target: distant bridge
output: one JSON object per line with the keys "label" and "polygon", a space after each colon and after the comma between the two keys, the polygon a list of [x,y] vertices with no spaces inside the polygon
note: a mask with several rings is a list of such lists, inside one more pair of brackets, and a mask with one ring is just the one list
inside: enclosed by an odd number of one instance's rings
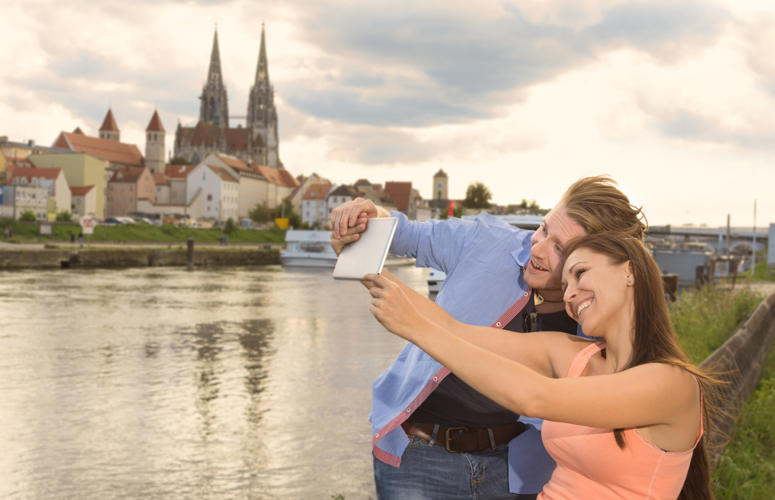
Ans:
{"label": "distant bridge", "polygon": [[[652,236],[664,236],[674,240],[678,237],[683,237],[684,241],[704,241],[721,253],[726,253],[726,240],[727,228],[698,227],[650,226],[647,235]],[[754,233],[756,235],[756,251],[768,248],[769,228],[765,226],[756,228],[750,227],[729,227],[730,240],[729,244],[731,253],[744,248],[750,252],[753,248]]]}

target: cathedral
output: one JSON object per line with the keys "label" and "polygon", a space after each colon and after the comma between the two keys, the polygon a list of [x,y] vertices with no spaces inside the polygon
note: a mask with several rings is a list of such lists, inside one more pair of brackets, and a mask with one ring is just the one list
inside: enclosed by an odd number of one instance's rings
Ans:
{"label": "cathedral", "polygon": [[197,164],[212,152],[221,153],[240,158],[247,162],[279,169],[283,168],[278,151],[277,115],[274,103],[274,92],[269,78],[264,29],[262,25],[261,39],[258,63],[254,83],[251,87],[247,112],[245,128],[239,125],[236,129],[229,126],[228,96],[222,76],[217,29],[215,33],[207,79],[202,90],[199,119],[195,127],[184,127],[179,124],[176,130],[174,156],[185,158],[191,164]]}

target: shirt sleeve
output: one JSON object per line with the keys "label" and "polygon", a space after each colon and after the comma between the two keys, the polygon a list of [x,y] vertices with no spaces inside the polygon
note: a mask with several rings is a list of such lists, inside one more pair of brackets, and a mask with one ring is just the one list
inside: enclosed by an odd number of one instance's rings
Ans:
{"label": "shirt sleeve", "polygon": [[447,273],[452,271],[460,259],[464,257],[468,250],[478,242],[489,229],[488,225],[479,218],[473,221],[466,221],[455,218],[444,220],[430,220],[425,222],[411,221],[403,214],[399,212],[391,212],[392,216],[398,218],[398,224],[391,245],[390,252],[398,255],[415,258],[417,267],[431,267]]}

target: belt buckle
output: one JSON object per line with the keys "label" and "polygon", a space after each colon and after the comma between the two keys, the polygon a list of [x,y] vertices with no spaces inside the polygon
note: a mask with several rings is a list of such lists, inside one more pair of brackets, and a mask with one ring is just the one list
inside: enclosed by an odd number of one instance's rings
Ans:
{"label": "belt buckle", "polygon": [[450,442],[452,438],[450,435],[450,431],[466,431],[469,429],[466,427],[451,427],[446,430],[445,435],[445,448],[447,452],[454,453],[459,453],[459,450],[450,450]]}

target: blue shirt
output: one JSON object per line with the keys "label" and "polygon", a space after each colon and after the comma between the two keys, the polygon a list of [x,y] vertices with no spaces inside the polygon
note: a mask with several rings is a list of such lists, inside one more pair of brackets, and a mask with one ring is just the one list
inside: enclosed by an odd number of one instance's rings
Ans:
{"label": "blue shirt", "polygon": [[[445,221],[433,220],[422,223],[408,220],[402,213],[390,212],[399,219],[390,252],[415,258],[417,267],[432,267],[448,274],[435,302],[459,321],[468,324],[502,328],[523,309],[532,291],[523,280],[523,269],[530,257],[530,239],[533,233],[509,225],[492,216],[481,214],[473,221],[450,219]],[[400,426],[450,372],[413,344],[407,344],[390,368],[381,374],[374,383],[371,418],[373,451],[376,457],[385,463],[398,467],[409,440]],[[555,466],[540,440],[540,420],[523,418],[529,429],[511,442],[509,450],[510,488],[513,493],[536,494],[547,483]]]}

